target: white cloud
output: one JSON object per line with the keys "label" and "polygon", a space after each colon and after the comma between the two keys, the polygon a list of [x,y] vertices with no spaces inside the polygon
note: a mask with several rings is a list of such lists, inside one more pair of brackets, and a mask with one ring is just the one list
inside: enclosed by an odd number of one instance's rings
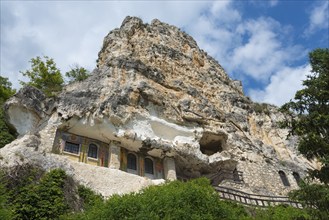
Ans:
{"label": "white cloud", "polygon": [[270,76],[288,63],[299,58],[302,53],[301,46],[295,46],[285,45],[285,42],[281,39],[283,35],[285,35],[286,28],[282,26],[276,21],[270,18],[261,17],[257,19],[248,20],[239,25],[236,32],[238,34],[248,42],[236,47],[233,52],[231,61],[233,67],[232,71],[237,72],[241,72],[261,81],[266,81]]}
{"label": "white cloud", "polygon": [[323,1],[316,5],[311,11],[309,17],[309,25],[305,31],[304,34],[307,36],[312,34],[316,31],[327,28],[329,27],[329,2],[327,1]]}
{"label": "white cloud", "polygon": [[230,24],[233,22],[239,21],[241,20],[241,16],[240,12],[233,8],[232,1],[215,1],[212,5],[210,9],[211,16],[212,16],[220,22],[220,23],[225,24]]}
{"label": "white cloud", "polygon": [[289,101],[293,98],[297,90],[302,89],[302,81],[306,79],[306,75],[309,75],[311,69],[310,65],[300,66],[295,68],[287,67],[279,71],[271,76],[270,82],[265,89],[261,90],[256,90],[252,89],[247,92],[253,100],[259,102],[263,102],[273,104],[279,106]]}
{"label": "white cloud", "polygon": [[121,23],[126,16],[138,16],[142,18],[144,22],[151,22],[152,19],[157,18],[165,22],[181,27],[196,19],[210,2],[188,2],[182,1],[156,2],[142,1],[130,2],[126,1],[120,2],[116,1],[102,2],[70,1],[71,2],[58,1],[44,2],[40,1],[30,2],[1,2],[1,67],[0,71],[3,76],[8,77],[13,84],[15,88],[19,87],[18,80],[25,80],[18,71],[28,69],[30,66],[28,61],[32,58],[39,55],[47,55],[53,58],[64,74],[73,63],[77,63],[91,70],[95,67],[98,52],[102,45],[103,39],[109,31],[117,27],[120,27]]}
{"label": "white cloud", "polygon": [[271,7],[276,6],[279,2],[279,0],[270,0],[269,3]]}
{"label": "white cloud", "polygon": [[251,77],[255,80],[263,84],[268,83],[271,75],[283,68],[290,65],[294,61],[306,56],[306,52],[302,45],[290,45],[289,40],[292,27],[282,25],[274,19],[267,17],[261,17],[254,19],[247,19],[243,20],[243,14],[234,7],[234,2],[230,1],[217,1],[210,6],[209,13],[206,13],[197,18],[191,25],[187,26],[187,30],[197,41],[200,47],[216,58],[232,77],[240,79]]}
{"label": "white cloud", "polygon": [[233,48],[240,45],[241,41],[240,36],[235,33],[235,29],[242,19],[242,14],[238,10],[234,8],[233,1],[215,1],[207,8],[206,13],[202,14],[194,20],[189,23],[185,28],[189,34],[190,34],[195,38],[198,43],[199,47],[205,50],[209,54],[218,60],[221,65],[228,70],[229,75],[231,72],[231,66],[230,54]]}
{"label": "white cloud", "polygon": [[254,6],[263,10],[268,8],[277,6],[279,4],[280,0],[247,0],[248,4],[252,4]]}

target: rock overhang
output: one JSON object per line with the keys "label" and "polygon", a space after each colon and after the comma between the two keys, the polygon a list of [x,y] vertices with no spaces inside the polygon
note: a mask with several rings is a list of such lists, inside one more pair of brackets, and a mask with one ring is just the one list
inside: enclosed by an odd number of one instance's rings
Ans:
{"label": "rock overhang", "polygon": [[[146,153],[144,154],[162,158],[166,156],[180,158],[178,155],[191,158],[186,162],[190,165],[185,164],[185,168],[197,163],[199,167],[210,167],[214,164],[229,159],[229,155],[223,156],[220,155],[221,151],[213,152],[214,155],[210,161],[208,155],[203,153],[201,148],[200,141],[204,136],[204,134],[209,134],[209,132],[198,126],[188,127],[183,125],[179,125],[165,120],[165,119],[150,115],[146,116],[138,115],[132,118],[125,124],[118,126],[112,123],[109,118],[105,117],[101,119],[94,119],[91,114],[83,118],[74,117],[62,123],[58,128],[59,129],[71,133],[102,141],[106,143],[113,141],[119,142],[128,149],[132,151]],[[225,132],[218,132],[218,136],[221,141],[226,140]],[[213,138],[217,137],[215,133],[210,133]]]}
{"label": "rock overhang", "polygon": [[[67,85],[56,99],[48,99],[38,92],[34,96],[25,88],[19,94],[27,94],[23,96],[17,96],[7,102],[7,112],[12,115],[11,122],[23,136],[27,132],[41,132],[46,124],[54,123],[56,128],[72,133],[99,140],[105,143],[116,141],[129,150],[161,158],[166,156],[175,158],[178,174],[194,177],[210,173],[216,173],[220,169],[234,170],[239,167],[247,170],[249,165],[254,169],[263,164],[268,165],[267,158],[271,157],[271,163],[278,167],[283,159],[288,161],[289,167],[302,170],[309,166],[296,153],[289,140],[285,140],[286,130],[278,128],[277,122],[284,117],[275,106],[267,106],[265,111],[255,108],[256,105],[249,98],[244,96],[241,83],[230,79],[218,62],[198,47],[196,43],[190,36],[173,26],[155,20],[150,24],[144,24],[139,18],[127,17],[120,28],[113,30],[106,36],[97,61],[97,66],[90,77],[84,81]],[[20,110],[28,119],[26,124],[14,117]]]}

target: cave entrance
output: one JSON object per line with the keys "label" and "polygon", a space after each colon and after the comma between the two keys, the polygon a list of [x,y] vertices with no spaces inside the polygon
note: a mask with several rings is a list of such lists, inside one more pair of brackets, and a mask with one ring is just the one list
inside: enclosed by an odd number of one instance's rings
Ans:
{"label": "cave entrance", "polygon": [[201,139],[200,140],[200,149],[202,153],[209,156],[215,154],[215,153],[223,151],[226,139],[226,137],[225,135],[217,134],[206,132],[205,131]]}

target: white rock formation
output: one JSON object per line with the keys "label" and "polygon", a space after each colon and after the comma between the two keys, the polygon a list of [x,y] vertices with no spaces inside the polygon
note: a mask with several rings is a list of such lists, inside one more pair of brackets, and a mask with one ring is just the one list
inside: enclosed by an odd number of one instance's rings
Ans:
{"label": "white rock formation", "polygon": [[[172,168],[173,159],[177,175],[183,178],[192,178],[202,176],[216,176],[222,170],[232,173],[236,170],[243,172],[243,181],[239,182],[225,179],[220,183],[251,192],[269,194],[284,194],[298,186],[293,177],[293,172],[303,177],[306,170],[315,168],[313,164],[297,153],[295,139],[286,139],[287,130],[278,128],[278,122],[286,117],[274,106],[254,103],[243,94],[241,82],[230,79],[218,62],[201,50],[190,36],[173,26],[155,20],[150,24],[144,24],[139,18],[127,17],[119,28],[113,30],[105,38],[97,62],[97,66],[91,77],[82,82],[67,85],[59,96],[54,99],[48,99],[38,90],[31,88],[24,88],[10,100],[6,104],[8,120],[20,134],[19,139],[0,150],[0,166],[12,166],[17,163],[32,162],[41,163],[45,168],[62,167],[82,182],[105,195],[135,191],[160,181],[150,180],[115,169],[94,166],[70,161],[66,157],[53,154],[53,143],[58,129],[108,143],[116,141],[129,150],[165,159]],[[290,187],[283,186],[278,172],[285,171],[290,183]],[[170,180],[174,175],[169,171],[166,175]]]}

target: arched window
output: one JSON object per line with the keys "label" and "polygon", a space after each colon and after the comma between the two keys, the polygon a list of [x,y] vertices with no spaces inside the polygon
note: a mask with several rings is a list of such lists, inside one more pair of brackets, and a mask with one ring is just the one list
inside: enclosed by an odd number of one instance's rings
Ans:
{"label": "arched window", "polygon": [[89,157],[97,159],[98,155],[97,157],[98,153],[98,149],[97,145],[93,144],[90,144],[88,150],[88,157]]}
{"label": "arched window", "polygon": [[279,173],[281,180],[284,186],[290,186],[290,184],[285,173],[284,172],[280,170]]}
{"label": "arched window", "polygon": [[298,185],[299,185],[299,184],[301,180],[300,175],[296,172],[294,172],[292,173]]}
{"label": "arched window", "polygon": [[136,173],[137,175],[137,158],[135,154],[129,153],[128,152],[127,159],[127,171],[132,173]]}
{"label": "arched window", "polygon": [[149,158],[145,158],[144,162],[144,166],[145,174],[152,174],[153,176],[154,172],[154,168],[153,161]]}

